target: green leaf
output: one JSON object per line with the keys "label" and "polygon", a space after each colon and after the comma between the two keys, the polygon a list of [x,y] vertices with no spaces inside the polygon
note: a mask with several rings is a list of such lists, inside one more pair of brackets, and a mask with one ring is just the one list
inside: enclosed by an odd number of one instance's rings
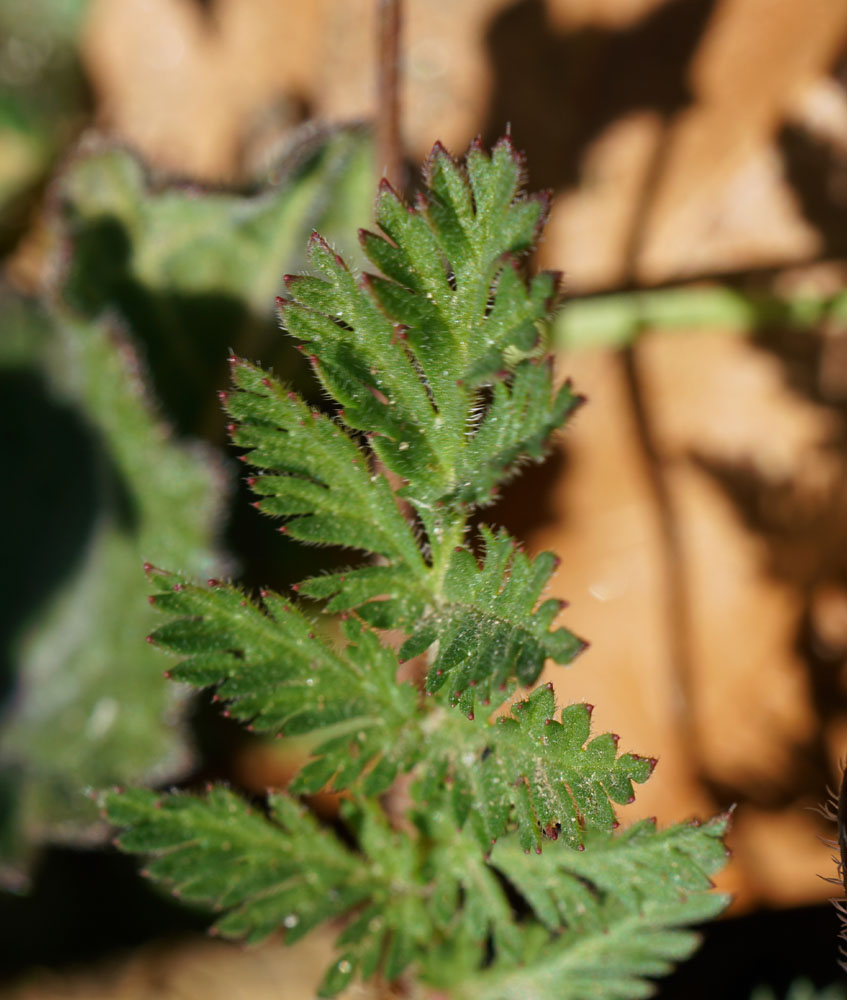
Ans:
{"label": "green leaf", "polygon": [[152,880],[162,883],[186,901],[206,904],[224,913],[215,924],[216,931],[226,937],[245,939],[252,944],[262,940],[280,928],[285,928],[287,942],[292,943],[317,924],[342,914],[371,895],[370,875],[356,856],[328,831],[322,830],[312,816],[285,795],[271,795],[266,816],[223,787],[213,787],[204,799],[182,794],[161,795],[140,788],[106,794],[102,800],[110,823],[129,828],[117,841],[122,850],[150,856],[145,871]]}
{"label": "green leaf", "polygon": [[493,397],[477,428],[460,457],[456,472],[457,486],[451,499],[471,505],[482,505],[495,499],[498,487],[518,472],[516,463],[521,459],[543,460],[550,435],[559,428],[583,401],[583,397],[575,395],[568,381],[554,394],[553,387],[552,365],[531,360],[518,364],[511,383],[496,381],[492,387]]}
{"label": "green leaf", "polygon": [[[11,800],[0,836],[0,858],[12,859],[49,839],[90,842],[103,832],[82,789],[117,782],[173,780],[190,766],[192,755],[180,726],[186,690],[161,683],[161,659],[140,640],[154,625],[141,566],[145,560],[175,566],[203,578],[218,575],[220,564],[212,544],[228,489],[219,462],[202,446],[175,441],[149,396],[156,395],[181,431],[213,437],[220,418],[212,390],[224,383],[228,345],[259,349],[279,340],[273,324],[273,298],[284,270],[302,264],[302,245],[316,224],[332,235],[363,222],[370,205],[370,142],[360,130],[336,130],[300,144],[273,171],[274,177],[246,194],[213,192],[149,177],[131,153],[90,139],[67,161],[50,198],[55,317],[40,319],[46,344],[38,357],[16,309],[3,308],[3,361],[14,366],[15,395],[7,387],[8,421],[20,460],[20,522],[30,526],[17,561],[24,566],[5,636],[17,685],[0,747],[2,793]],[[14,17],[37,30],[41,46],[61,18],[71,35],[71,10],[84,4],[40,1]],[[0,132],[5,107],[0,94]]]}
{"label": "green leaf", "polygon": [[364,774],[366,788],[381,790],[392,780],[398,769],[410,766],[416,739],[416,694],[410,686],[396,684],[396,655],[353,619],[344,622],[346,643],[341,647],[321,634],[322,630],[293,603],[274,593],[262,592],[261,604],[236,587],[212,581],[205,589],[158,570],[152,570],[153,581],[161,590],[152,598],[156,609],[167,613],[170,620],[151,634],[151,641],[184,658],[169,673],[172,678],[200,687],[215,687],[215,699],[227,703],[227,712],[249,723],[257,732],[297,734],[335,728],[331,739],[315,750],[316,760],[301,773],[295,789],[305,792],[319,791],[335,774],[337,788],[348,787]]}
{"label": "green leaf", "polygon": [[116,841],[122,850],[148,856],[145,874],[183,899],[223,911],[212,932],[257,943],[281,927],[287,943],[294,943],[319,923],[346,915],[353,916],[337,940],[340,956],[327,972],[318,996],[334,996],[358,972],[368,978],[380,968],[387,979],[395,978],[426,949],[434,929],[426,904],[426,887],[414,838],[391,829],[378,806],[347,803],[342,816],[358,839],[361,853],[352,850],[290,797],[278,793],[269,796],[266,816],[223,787],[211,787],[204,799],[184,794],[161,795],[141,789],[106,793],[100,798],[109,822],[126,829]]}
{"label": "green leaf", "polygon": [[[222,394],[233,440],[257,474],[249,478],[260,508],[296,540],[349,547],[369,562],[308,579],[294,589],[344,620],[336,641],[296,602],[263,590],[259,598],[211,579],[206,587],[154,570],[154,605],[166,618],[150,639],[180,657],[172,676],[211,689],[228,710],[261,732],[318,733],[321,741],[289,791],[307,795],[329,785],[352,796],[342,805],[343,839],[317,826],[285,796],[272,797],[270,817],[255,821],[230,798],[156,806],[144,798],[137,814],[109,799],[110,818],[130,827],[122,846],[155,856],[152,875],[231,909],[220,925],[227,933],[259,937],[280,922],[296,935],[321,919],[344,918],[336,961],[325,975],[320,995],[335,995],[356,977],[393,979],[407,970],[463,999],[645,996],[647,982],[694,946],[685,925],[716,912],[725,901],[707,893],[709,873],[722,862],[721,824],[657,833],[644,824],[617,836],[615,805],[632,801],[633,785],[649,778],[655,761],[617,750],[618,736],[590,734],[590,707],[576,703],[557,712],[551,684],[538,688],[495,722],[485,717],[518,686],[535,684],[547,660],[568,664],[586,644],[565,628],[552,628],[562,604],[543,596],[557,561],[549,552],[530,560],[508,535],[485,528],[466,539],[470,505],[483,505],[523,461],[538,460],[579,400],[567,383],[557,390],[548,359],[547,328],[557,287],[554,275],[525,278],[521,256],[532,248],[545,212],[545,200],[523,197],[521,160],[505,139],[488,155],[475,143],[462,168],[437,146],[426,168],[427,188],[411,208],[383,183],[375,210],[381,235],[361,233],[363,250],[383,274],[357,277],[327,239],[314,234],[309,245],[310,274],[288,275],[281,315],[331,399],[317,411],[286,384],[237,356],[231,358],[234,391]],[[425,691],[397,683],[398,660],[429,653]],[[240,838],[232,894],[221,896],[233,834]],[[391,789],[392,825],[373,799]],[[325,854],[327,874],[303,884]],[[406,771],[414,778],[409,791],[395,779]],[[185,812],[185,823],[173,827],[170,814]]]}
{"label": "green leaf", "polygon": [[[293,143],[283,160],[273,165],[266,180],[243,194],[170,183],[148,175],[141,163],[125,149],[104,142],[84,144],[59,177],[56,188],[54,227],[64,245],[58,281],[64,303],[83,317],[95,316],[105,309],[118,316],[149,358],[158,396],[180,431],[205,432],[215,406],[211,390],[226,382],[226,350],[235,349],[274,361],[279,355],[279,338],[273,323],[274,296],[280,292],[282,273],[304,265],[303,247],[313,229],[320,226],[330,238],[345,240],[370,212],[371,145],[362,129],[337,129]],[[348,251],[355,252],[355,242],[347,239]]]}
{"label": "green leaf", "polygon": [[651,903],[670,902],[711,889],[711,876],[723,867],[727,852],[722,840],[727,828],[727,817],[723,816],[704,824],[697,822],[679,824],[658,831],[653,821],[643,820],[614,835],[596,830],[587,832],[584,838],[584,851],[575,852],[552,842],[534,864],[528,864],[514,837],[501,840],[493,850],[491,863],[508,878],[550,930],[579,925],[587,917],[581,901],[574,907],[573,896],[581,900],[580,880],[594,886],[596,906],[601,907],[605,898],[613,897],[616,905],[634,913]]}
{"label": "green leaf", "polygon": [[493,939],[497,952],[516,960],[520,957],[521,940],[512,905],[505,891],[503,882],[481,853],[473,837],[465,832],[455,832],[452,810],[435,805],[413,815],[414,823],[431,844],[424,872],[432,884],[429,896],[429,912],[434,925],[448,940],[461,940],[475,949],[475,964],[482,962],[489,938]]}
{"label": "green leaf", "polygon": [[654,990],[649,978],[668,974],[674,963],[688,957],[697,945],[697,936],[682,928],[712,918],[728,905],[728,896],[708,892],[711,875],[723,865],[726,853],[721,841],[726,829],[725,816],[703,826],[681,825],[657,832],[650,822],[640,823],[618,836],[598,834],[588,839],[584,853],[577,853],[558,843],[530,864],[514,841],[498,843],[491,861],[525,897],[552,935],[545,944],[523,952],[522,962],[496,961],[490,970],[458,986],[453,995],[461,1000],[514,1000],[529,994],[566,1000],[623,1000],[651,995]]}
{"label": "green leaf", "polygon": [[240,423],[232,431],[234,444],[251,449],[246,459],[265,473],[250,483],[262,498],[258,505],[265,513],[290,517],[284,532],[301,540],[360,548],[403,563],[411,574],[423,577],[427,571],[415,538],[397,506],[386,477],[371,473],[369,459],[339,424],[317,411],[311,411],[300,397],[246,362],[238,361],[232,364],[234,383],[241,390],[226,397],[227,412]]}
{"label": "green leaf", "polygon": [[[535,607],[553,568],[548,554],[530,563],[507,538],[486,535],[486,560],[481,570],[461,545],[469,505],[486,503],[523,460],[541,460],[551,436],[581,401],[568,384],[555,391],[550,364],[538,360],[545,350],[543,325],[555,296],[555,280],[546,274],[526,283],[515,257],[532,246],[545,212],[545,199],[526,199],[520,192],[522,163],[506,139],[488,156],[474,146],[465,171],[437,146],[426,169],[430,187],[412,210],[383,182],[377,202],[377,221],[384,235],[362,234],[363,249],[387,276],[366,275],[359,281],[325,239],[314,234],[308,251],[314,274],[286,275],[289,298],[280,305],[283,323],[308,354],[317,376],[341,408],[332,417],[308,409],[295,393],[244,360],[232,359],[236,392],[226,397],[234,443],[248,450],[243,459],[263,473],[250,479],[262,512],[288,519],[280,530],[299,540],[357,548],[387,565],[360,567],[302,583],[304,595],[329,600],[329,610],[352,610],[376,628],[401,628],[408,634],[402,657],[423,653],[437,638],[440,650],[426,682],[430,694],[447,684],[446,697],[472,713],[477,685],[483,702],[499,698],[510,683],[533,684],[547,658],[568,664],[586,644],[565,629],[549,629],[560,605],[551,599]],[[415,506],[426,535],[428,562],[382,470],[403,478],[398,494]],[[353,435],[364,431],[369,447]]]}
{"label": "green leaf", "polygon": [[638,913],[612,912],[600,928],[554,939],[523,965],[511,970],[497,963],[477,980],[455,990],[453,996],[458,1000],[523,1000],[528,994],[552,1000],[630,1000],[652,996],[656,985],[649,980],[670,974],[675,964],[688,958],[700,944],[699,936],[682,928],[714,918],[729,904],[726,896],[702,894],[689,900],[651,904]]}
{"label": "green leaf", "polygon": [[374,434],[370,445],[390,469],[407,479],[425,480],[427,489],[437,493],[449,470],[443,467],[440,448],[447,445],[448,431],[434,410],[427,391],[405,345],[403,336],[383,314],[368,291],[368,282],[360,287],[348,267],[317,234],[310,243],[310,262],[322,279],[287,276],[288,291],[296,300],[281,304],[281,317],[289,333],[303,342],[308,351],[320,356],[320,362],[315,364],[316,375],[344,409],[344,421],[351,427]]}
{"label": "green leaf", "polygon": [[379,628],[401,627],[409,631],[424,612],[428,595],[426,589],[410,576],[404,566],[378,566],[374,565],[351,569],[306,580],[298,587],[301,593],[309,597],[326,600],[325,610],[329,612],[346,611],[355,608],[360,616],[373,626]]}
{"label": "green leaf", "polygon": [[570,663],[587,645],[564,627],[551,632],[550,625],[563,606],[555,598],[537,604],[558,562],[555,556],[545,552],[531,562],[504,531],[496,535],[484,526],[480,529],[486,547],[481,568],[469,550],[460,546],[451,555],[439,604],[422,618],[400,652],[401,659],[419,654],[438,638],[438,652],[426,678],[427,691],[436,693],[446,685],[450,704],[460,704],[464,713],[473,713],[477,697],[485,704],[502,701],[509,681],[513,678],[524,687],[536,681],[548,657],[561,664]]}
{"label": "green leaf", "polygon": [[[208,576],[219,562],[212,544],[226,487],[218,461],[204,448],[179,444],[147,400],[137,357],[120,330],[105,324],[51,320],[41,315],[42,357],[6,376],[7,423],[18,446],[20,478],[29,488],[16,496],[17,508],[7,514],[22,528],[11,552],[20,571],[10,619],[3,626],[17,685],[0,742],[3,780],[14,785],[15,807],[8,810],[0,855],[10,864],[45,841],[88,842],[102,834],[92,803],[82,794],[85,787],[116,783],[172,780],[189,768],[193,756],[179,721],[185,691],[161,683],[161,659],[142,641],[154,619],[141,566],[146,558],[173,561]],[[15,323],[15,312],[4,311],[4,323]]]}
{"label": "green leaf", "polygon": [[[564,422],[576,401],[568,390],[551,401],[550,372],[535,374],[524,368],[511,379],[512,360],[536,351],[545,338],[539,325],[548,317],[557,285],[552,275],[539,275],[526,285],[515,256],[531,248],[546,212],[546,200],[521,196],[522,163],[507,139],[500,141],[489,157],[476,145],[469,155],[467,173],[436,145],[425,172],[428,188],[409,209],[385,181],[377,198],[376,221],[383,234],[361,233],[363,251],[385,276],[366,275],[358,282],[340,257],[318,236],[310,244],[310,262],[317,276],[288,276],[289,298],[281,303],[281,317],[288,332],[319,357],[314,369],[326,389],[344,407],[344,421],[354,429],[369,433],[372,450],[383,464],[406,481],[402,492],[421,512],[482,500],[521,457],[540,457],[553,430]],[[486,386],[504,377],[508,379],[487,407]],[[474,417],[487,408],[486,420]]]}
{"label": "green leaf", "polygon": [[[513,706],[511,717],[502,716],[493,724],[477,725],[472,739],[457,729],[445,732],[429,750],[431,774],[423,776],[417,793],[421,800],[439,800],[438,783],[446,776],[450,804],[459,825],[468,822],[484,853],[512,824],[516,824],[521,849],[541,851],[546,838],[561,838],[572,848],[582,848],[590,830],[611,831],[618,824],[612,803],[625,804],[633,800],[632,782],[644,783],[652,772],[655,761],[627,753],[617,755],[617,737],[606,733],[590,739],[590,709],[582,703],[564,707],[557,722],[552,685],[544,685]],[[436,762],[441,756],[448,764],[439,771]]]}

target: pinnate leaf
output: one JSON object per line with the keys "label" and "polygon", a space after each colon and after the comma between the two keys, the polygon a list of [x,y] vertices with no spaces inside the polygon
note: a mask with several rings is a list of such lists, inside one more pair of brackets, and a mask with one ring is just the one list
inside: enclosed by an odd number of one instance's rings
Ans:
{"label": "pinnate leaf", "polygon": [[368,456],[338,423],[322,413],[309,409],[300,397],[249,363],[235,359],[231,368],[238,391],[225,396],[228,414],[239,423],[231,429],[234,443],[249,450],[248,461],[264,473],[251,484],[262,498],[257,505],[267,514],[288,517],[285,532],[301,540],[359,548],[404,563],[412,575],[422,576],[426,571],[417,542],[397,506],[385,477],[371,474]]}
{"label": "pinnate leaf", "polygon": [[223,935],[259,942],[283,926],[290,944],[318,923],[344,913],[369,895],[368,876],[356,857],[306,811],[284,795],[272,795],[268,801],[268,817],[225,788],[215,786],[204,799],[182,794],[161,795],[140,788],[106,794],[102,799],[109,820],[116,825],[130,828],[119,837],[119,846],[126,851],[151,856],[145,871],[153,880],[164,883],[187,901],[203,903],[227,912],[217,921],[216,930]]}
{"label": "pinnate leaf", "polygon": [[550,930],[578,926],[593,919],[582,904],[579,880],[588,881],[595,889],[594,903],[597,914],[606,907],[604,900],[613,896],[616,906],[635,913],[650,903],[668,903],[704,892],[712,887],[711,876],[723,866],[727,851],[722,840],[727,828],[727,816],[721,816],[705,824],[695,822],[679,824],[660,831],[652,820],[642,820],[613,836],[595,830],[585,833],[583,851],[576,852],[563,848],[562,843],[550,844],[535,864],[527,865],[519,843],[512,837],[502,840],[492,851],[491,863],[508,878]]}
{"label": "pinnate leaf", "polygon": [[560,837],[572,848],[583,848],[587,830],[609,831],[618,825],[612,803],[625,804],[633,799],[632,782],[643,783],[651,774],[656,761],[627,753],[617,755],[617,736],[605,733],[590,739],[590,708],[582,703],[564,707],[557,721],[552,686],[544,685],[513,706],[511,716],[500,716],[496,723],[477,726],[476,742],[454,740],[451,752],[449,736],[441,750],[443,761],[440,772],[433,759],[430,771],[423,776],[417,790],[421,799],[439,801],[439,779],[449,782],[447,795],[458,823],[468,823],[484,852],[514,823],[522,849],[541,851],[545,838]]}
{"label": "pinnate leaf", "polygon": [[266,814],[251,807],[224,787],[211,787],[204,798],[183,794],[160,795],[143,789],[109,792],[100,797],[107,818],[125,831],[117,838],[120,849],[148,856],[146,874],[186,900],[224,911],[213,927],[215,933],[256,943],[282,928],[290,945],[318,924],[346,915],[353,916],[336,941],[341,955],[327,971],[318,996],[334,996],[358,973],[367,979],[380,969],[387,980],[398,977],[428,946],[435,927],[426,903],[426,880],[414,838],[391,829],[381,811],[374,805],[346,803],[341,814],[360,845],[358,853],[349,848],[332,832],[323,828],[305,808],[285,794],[270,794]]}
{"label": "pinnate leaf", "polygon": [[[542,325],[556,296],[556,277],[542,273],[526,284],[515,256],[531,248],[546,212],[546,199],[521,196],[522,162],[508,141],[502,140],[489,156],[474,146],[465,171],[437,145],[425,171],[428,187],[412,209],[383,181],[377,201],[375,218],[382,233],[361,232],[363,251],[383,275],[365,275],[359,282],[326,242],[315,236],[310,245],[310,262],[316,274],[287,277],[288,298],[280,303],[281,318],[287,330],[318,358],[314,367],[324,386],[342,406],[347,425],[369,434],[375,455],[407,483],[401,492],[420,510],[482,500],[521,456],[540,457],[553,430],[565,421],[575,402],[569,390],[552,401],[549,374],[534,378],[524,369],[511,386],[510,364],[544,344]],[[473,415],[486,408],[483,386],[507,378],[480,427],[471,427]],[[487,425],[484,436],[474,444],[476,435]]]}
{"label": "pinnate leaf", "polygon": [[549,437],[583,401],[583,397],[575,394],[569,382],[554,391],[551,365],[528,360],[518,364],[511,382],[495,381],[492,387],[492,399],[477,427],[460,456],[457,466],[455,492],[450,499],[476,506],[483,505],[494,498],[499,487],[517,472],[516,464],[519,459],[540,461],[544,456]]}
{"label": "pinnate leaf", "polygon": [[[534,685],[548,659],[567,665],[586,645],[572,631],[553,627],[562,603],[543,597],[557,560],[548,552],[529,559],[506,533],[481,528],[482,555],[465,535],[471,507],[485,504],[523,461],[542,459],[551,437],[581,401],[567,382],[557,389],[547,355],[546,324],[557,291],[555,275],[525,276],[521,257],[533,245],[546,210],[545,200],[523,197],[521,160],[505,139],[488,155],[475,143],[462,167],[437,146],[426,167],[427,188],[410,208],[384,182],[376,202],[377,233],[361,233],[362,250],[382,274],[357,277],[326,240],[315,234],[309,243],[310,274],[288,275],[280,313],[332,400],[320,412],[252,363],[232,358],[234,391],[222,394],[234,442],[259,474],[249,479],[263,513],[285,519],[280,530],[306,542],[347,546],[370,561],[293,587],[342,616],[341,639],[332,642],[296,602],[262,591],[260,600],[213,580],[204,588],[156,571],[154,605],[170,617],[150,638],[181,658],[172,676],[214,691],[235,715],[264,732],[320,732],[321,740],[288,794],[347,789],[344,840],[316,825],[288,796],[270,796],[268,816],[254,817],[227,793],[212,791],[207,799],[118,797],[107,802],[112,820],[130,826],[121,846],[154,855],[153,876],[230,910],[217,926],[226,933],[260,937],[279,922],[296,936],[324,918],[345,917],[338,958],[324,978],[320,995],[337,994],[356,976],[394,978],[409,968],[461,999],[645,996],[647,976],[659,974],[692,948],[693,937],[679,927],[718,911],[724,900],[707,894],[709,874],[722,862],[721,826],[674,828],[661,835],[644,823],[618,836],[615,806],[632,801],[634,784],[647,780],[656,761],[617,750],[618,736],[590,732],[590,706],[575,703],[557,712],[551,684],[539,687],[496,721],[486,717],[518,686]],[[394,824],[374,801],[404,772],[412,772],[407,823]],[[397,683],[398,660],[430,653],[423,689]],[[252,857],[221,885],[231,845]],[[397,656],[375,629],[399,628],[405,639]],[[522,894],[529,910],[516,917],[512,891]]]}
{"label": "pinnate leaf", "polygon": [[271,592],[263,592],[261,604],[238,588],[215,581],[202,588],[155,569],[150,572],[160,590],[153,598],[154,607],[169,614],[170,620],[151,634],[150,640],[183,658],[168,673],[174,678],[201,688],[214,687],[216,699],[227,703],[227,712],[247,722],[258,732],[299,734],[341,726],[330,743],[321,748],[323,761],[310,765],[300,779],[300,791],[313,791],[323,786],[344,763],[344,775],[338,779],[342,788],[350,784],[370,767],[376,772],[369,779],[368,789],[389,784],[399,766],[408,767],[415,741],[414,719],[417,696],[410,686],[396,684],[396,654],[378,642],[375,634],[351,619],[345,623],[346,644],[332,643],[296,605]]}
{"label": "pinnate leaf", "polygon": [[696,935],[682,928],[714,917],[728,904],[728,896],[708,892],[711,886],[710,876],[724,865],[726,852],[721,839],[726,831],[727,817],[720,817],[703,826],[681,824],[660,832],[646,820],[618,835],[596,834],[588,838],[584,852],[574,852],[558,843],[528,864],[514,838],[496,845],[491,862],[526,899],[552,936],[542,943],[528,938],[520,966],[508,959],[495,962],[490,970],[456,988],[454,995],[464,1000],[512,1000],[529,995],[579,1000],[588,996],[602,1000],[624,1000],[652,995],[655,986],[648,979],[669,973],[674,963],[687,958],[699,943]]}
{"label": "pinnate leaf", "polygon": [[548,657],[561,665],[571,662],[587,644],[563,627],[551,632],[550,625],[563,606],[559,600],[551,599],[537,603],[558,561],[551,553],[543,553],[531,561],[504,531],[496,535],[484,526],[480,529],[486,548],[481,568],[468,548],[461,546],[451,555],[440,603],[422,618],[400,652],[401,658],[420,654],[438,638],[438,652],[426,678],[427,691],[436,693],[446,685],[451,704],[459,704],[465,713],[473,713],[477,698],[484,702],[501,701],[507,684],[513,677],[524,687],[536,681]]}
{"label": "pinnate leaf", "polygon": [[656,994],[656,986],[652,979],[670,974],[675,964],[688,958],[700,944],[699,935],[685,928],[715,918],[728,904],[728,896],[702,893],[690,898],[650,903],[639,912],[630,912],[611,906],[601,926],[551,938],[541,949],[527,932],[523,953],[524,961],[518,966],[498,962],[480,976],[456,987],[452,993],[455,1000],[522,1000],[529,995],[558,1000],[639,1000]]}

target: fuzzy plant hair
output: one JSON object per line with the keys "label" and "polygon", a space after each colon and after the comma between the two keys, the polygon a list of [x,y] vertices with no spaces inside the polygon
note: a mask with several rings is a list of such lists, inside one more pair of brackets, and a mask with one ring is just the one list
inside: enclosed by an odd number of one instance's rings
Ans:
{"label": "fuzzy plant hair", "polygon": [[838,913],[840,927],[838,947],[839,955],[839,964],[847,973],[847,762],[842,767],[841,780],[837,792],[830,791],[828,799],[818,811],[824,818],[834,823],[836,827],[836,840],[826,839],[824,843],[838,852],[833,858],[837,868],[837,876],[824,876],[825,881],[837,886],[843,895],[831,900]]}
{"label": "fuzzy plant hair", "polygon": [[[220,784],[201,794],[130,789],[105,793],[101,801],[122,849],[147,856],[145,874],[189,901],[217,911],[214,932],[255,943],[279,931],[290,944],[326,921],[339,928],[337,954],[318,989],[321,997],[335,996],[355,977],[419,984],[458,1000],[632,999],[652,992],[650,980],[693,951],[697,937],[685,928],[723,910],[727,897],[709,891],[711,875],[724,864],[726,817],[658,829],[652,820],[620,828],[616,811],[653,772],[655,759],[620,750],[618,735],[592,732],[590,704],[557,704],[553,683],[537,683],[546,662],[568,666],[587,644],[558,621],[563,603],[543,596],[558,561],[549,551],[530,558],[509,534],[478,524],[478,514],[525,462],[538,461],[583,399],[556,377],[546,330],[557,301],[557,275],[529,272],[528,259],[547,215],[547,198],[523,194],[523,161],[506,138],[489,153],[476,141],[460,165],[438,144],[425,165],[425,189],[410,206],[384,181],[376,200],[376,231],[358,234],[373,271],[357,277],[319,234],[310,239],[310,273],[287,276],[279,310],[283,328],[307,355],[329,402],[318,410],[276,377],[244,358],[231,357],[233,388],[221,396],[259,508],[294,540],[352,550],[349,569],[303,580],[286,595],[213,580],[204,585],[148,565],[162,624],[148,639],[176,658],[170,678],[212,692],[228,713],[263,735],[313,735],[313,754],[288,787],[252,803]],[[325,788],[343,793],[338,825],[324,825],[309,810],[309,797]],[[398,680],[398,666],[416,657],[423,663],[419,681]],[[400,782],[404,795],[385,795]]]}

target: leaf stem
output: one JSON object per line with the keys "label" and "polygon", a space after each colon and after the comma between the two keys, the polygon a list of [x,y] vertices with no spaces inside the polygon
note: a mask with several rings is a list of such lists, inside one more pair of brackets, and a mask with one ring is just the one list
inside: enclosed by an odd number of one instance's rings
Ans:
{"label": "leaf stem", "polygon": [[437,605],[443,597],[445,579],[450,560],[450,554],[463,543],[466,527],[466,517],[454,520],[448,520],[446,524],[439,519],[434,522],[429,538],[431,551],[432,571],[432,591]]}

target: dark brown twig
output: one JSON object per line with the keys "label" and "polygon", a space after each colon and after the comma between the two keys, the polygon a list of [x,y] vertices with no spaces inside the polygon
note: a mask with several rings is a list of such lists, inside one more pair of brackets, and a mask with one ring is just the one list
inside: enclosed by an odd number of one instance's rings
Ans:
{"label": "dark brown twig", "polygon": [[380,177],[386,177],[398,191],[402,191],[404,181],[402,143],[400,127],[400,42],[402,19],[402,0],[378,0],[378,23],[377,54],[378,64],[376,132],[377,171]]}

